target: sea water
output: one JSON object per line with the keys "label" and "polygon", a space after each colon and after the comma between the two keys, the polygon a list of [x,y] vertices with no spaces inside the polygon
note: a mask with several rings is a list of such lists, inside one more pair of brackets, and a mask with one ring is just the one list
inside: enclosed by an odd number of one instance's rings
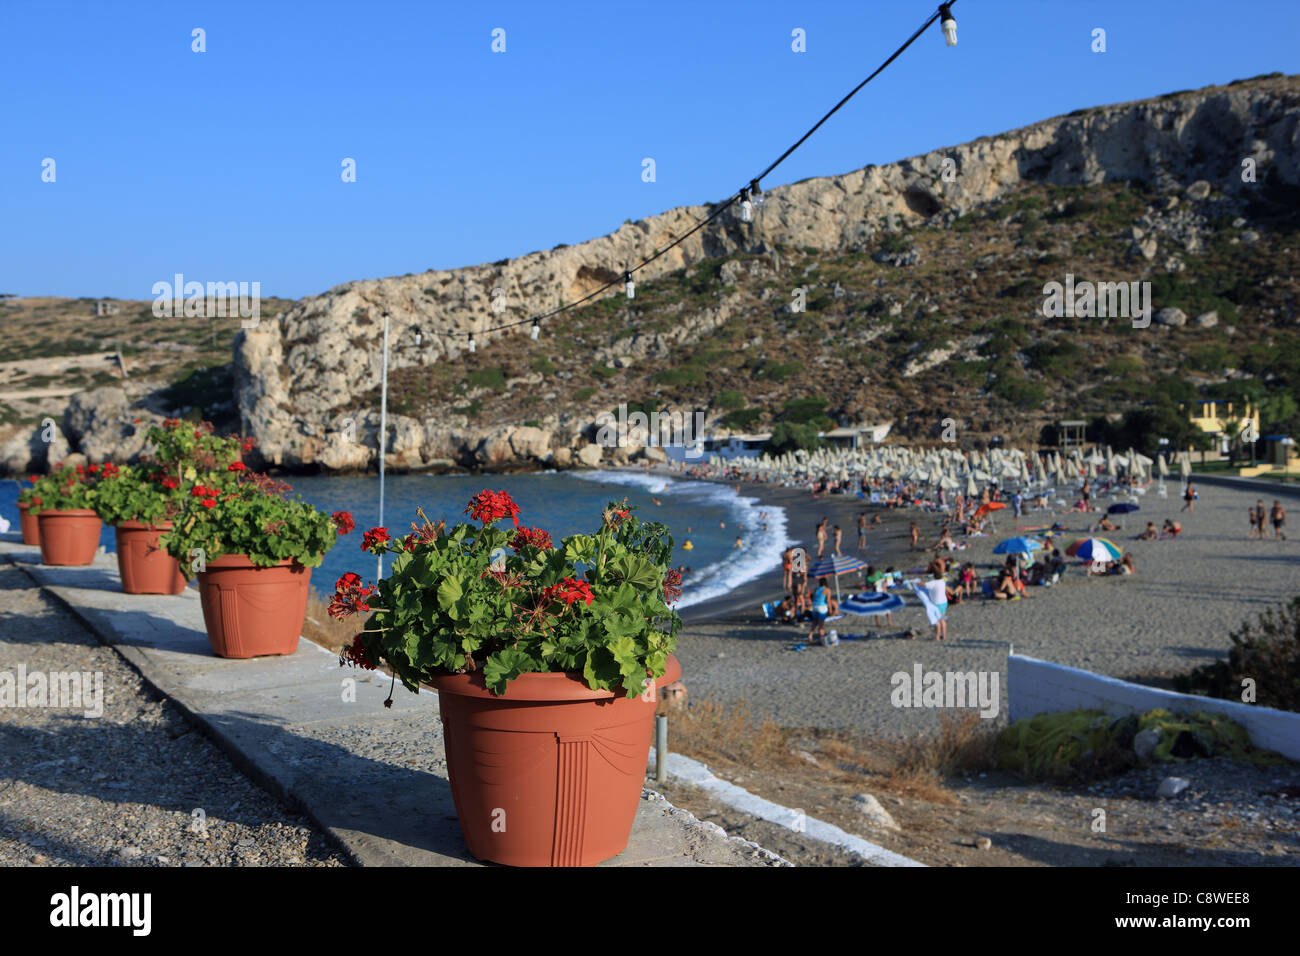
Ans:
{"label": "sea water", "polygon": [[[409,532],[420,507],[431,520],[447,519],[448,525],[471,520],[463,513],[470,499],[481,490],[507,491],[520,507],[520,525],[541,527],[558,543],[564,536],[597,531],[606,504],[626,500],[640,520],[664,523],[675,542],[671,566],[690,568],[683,581],[682,608],[708,601],[778,565],[787,540],[785,513],[779,508],[760,508],[758,500],[738,494],[730,486],[630,471],[463,476],[399,475],[385,479],[384,525],[395,538]],[[377,476],[311,476],[292,479],[294,491],[324,511],[349,510],[358,528],[340,541],[313,573],[313,589],[329,593],[338,577],[350,570],[371,581],[377,574],[377,559],[360,551],[362,532],[379,523]],[[734,546],[739,535],[742,547]]]}
{"label": "sea water", "polygon": [[[664,523],[675,541],[671,565],[687,567],[679,609],[707,602],[779,566],[781,553],[788,544],[787,518],[781,507],[764,506],[727,485],[629,470],[600,471],[506,475],[395,475],[386,478],[383,524],[395,538],[403,536],[418,519],[419,506],[431,520],[446,519],[449,525],[470,518],[463,513],[470,499],[481,490],[506,490],[520,507],[520,524],[548,530],[556,544],[566,535],[596,531],[607,503],[626,499],[641,520]],[[377,558],[360,550],[363,531],[379,525],[379,481],[376,475],[338,476],[287,476],[294,492],[323,511],[349,510],[357,523],[353,534],[341,537],[312,576],[313,591],[330,594],[337,579],[350,570],[373,582],[377,572]],[[11,532],[18,532],[17,482],[0,480],[0,512],[11,521]],[[105,527],[100,541],[107,551],[114,551],[114,530]]]}

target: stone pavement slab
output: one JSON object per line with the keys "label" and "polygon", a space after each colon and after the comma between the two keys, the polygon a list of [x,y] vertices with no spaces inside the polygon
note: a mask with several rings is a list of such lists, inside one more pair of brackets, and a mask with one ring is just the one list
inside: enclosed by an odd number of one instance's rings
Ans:
{"label": "stone pavement slab", "polygon": [[[114,555],[100,554],[88,568],[41,566],[38,549],[22,545],[16,533],[0,534],[0,558],[17,564],[39,586],[74,612],[102,641],[116,649],[157,691],[171,698],[252,777],[282,799],[299,806],[361,865],[481,866],[465,849],[450,793],[436,693],[411,694],[398,687],[391,709],[382,707],[392,680],[379,674],[339,668],[337,656],[302,638],[294,655],[243,660],[220,659],[210,651],[196,589],[190,588],[178,596],[122,594]],[[656,792],[645,790],[627,850],[603,866],[730,866],[781,865],[781,858],[672,806]]]}

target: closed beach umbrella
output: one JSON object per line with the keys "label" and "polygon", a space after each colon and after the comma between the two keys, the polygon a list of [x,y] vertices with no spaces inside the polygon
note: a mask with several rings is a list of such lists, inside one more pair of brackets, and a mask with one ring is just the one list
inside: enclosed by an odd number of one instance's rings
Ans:
{"label": "closed beach umbrella", "polygon": [[1157,466],[1161,478],[1167,477],[1169,473],[1169,468],[1163,453],[1157,456]]}

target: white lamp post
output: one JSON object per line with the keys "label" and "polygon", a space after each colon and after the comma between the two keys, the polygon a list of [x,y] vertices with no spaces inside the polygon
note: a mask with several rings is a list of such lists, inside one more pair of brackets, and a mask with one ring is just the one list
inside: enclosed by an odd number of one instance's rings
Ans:
{"label": "white lamp post", "polygon": [[[378,527],[384,527],[385,485],[387,381],[389,340],[389,313],[386,309],[383,313],[383,349],[381,371],[381,419],[378,444],[379,466],[379,486]],[[381,553],[377,559],[377,582],[382,576],[383,557]]]}

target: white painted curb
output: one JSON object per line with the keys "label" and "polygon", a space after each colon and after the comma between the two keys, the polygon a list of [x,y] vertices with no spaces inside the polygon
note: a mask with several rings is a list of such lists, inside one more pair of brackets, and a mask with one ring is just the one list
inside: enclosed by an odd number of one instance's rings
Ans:
{"label": "white painted curb", "polygon": [[[738,786],[717,778],[704,764],[679,754],[670,753],[667,762],[669,775],[679,781],[699,788],[732,807],[759,818],[848,851],[877,866],[898,867],[923,867],[927,865],[880,847],[834,826],[760,797]],[[651,746],[649,767],[654,768],[655,748]]]}

